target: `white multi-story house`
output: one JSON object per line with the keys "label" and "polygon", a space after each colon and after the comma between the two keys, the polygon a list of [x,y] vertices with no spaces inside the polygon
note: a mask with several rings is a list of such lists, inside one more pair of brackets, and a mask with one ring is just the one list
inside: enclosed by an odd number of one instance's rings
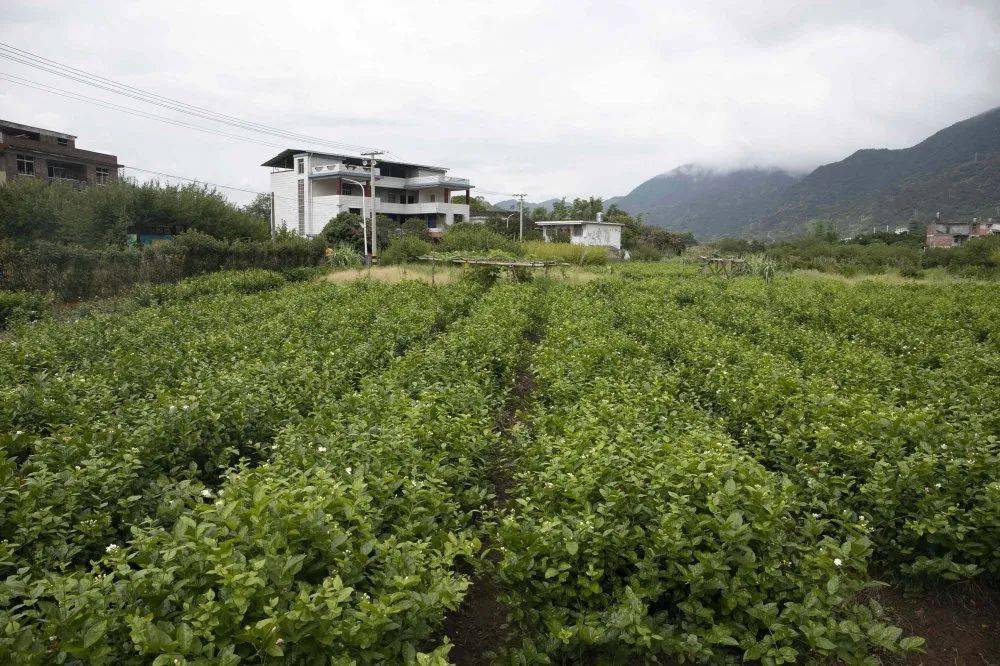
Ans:
{"label": "white multi-story house", "polygon": [[[277,228],[284,228],[309,237],[317,235],[332,218],[342,212],[362,213],[362,206],[371,206],[370,173],[363,157],[287,149],[261,165],[272,168],[271,189],[274,196],[274,220]],[[433,234],[459,222],[469,221],[470,205],[451,203],[451,193],[462,189],[468,202],[471,187],[468,179],[448,175],[446,168],[398,162],[378,160],[375,169],[375,189],[374,200],[376,213],[387,216],[394,225],[414,218],[422,220]],[[360,187],[356,183],[363,183],[365,197],[363,205]]]}

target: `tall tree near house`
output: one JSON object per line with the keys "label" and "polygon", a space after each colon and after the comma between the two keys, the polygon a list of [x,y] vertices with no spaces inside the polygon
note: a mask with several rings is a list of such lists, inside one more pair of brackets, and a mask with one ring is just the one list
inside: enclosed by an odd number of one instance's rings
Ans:
{"label": "tall tree near house", "polygon": [[571,206],[571,219],[588,220],[595,220],[598,214],[603,211],[603,201],[601,197],[590,197],[586,198],[575,198]]}
{"label": "tall tree near house", "polygon": [[451,196],[450,203],[461,204],[468,204],[470,207],[470,213],[473,214],[486,212],[492,208],[492,205],[484,198],[480,196],[475,196],[469,199],[464,195]]}
{"label": "tall tree near house", "polygon": [[271,197],[270,193],[258,193],[250,202],[243,207],[244,212],[269,222],[271,215]]}

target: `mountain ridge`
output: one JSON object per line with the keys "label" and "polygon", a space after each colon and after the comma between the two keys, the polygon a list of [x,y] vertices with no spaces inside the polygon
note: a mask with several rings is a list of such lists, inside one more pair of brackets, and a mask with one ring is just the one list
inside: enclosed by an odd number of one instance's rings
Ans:
{"label": "mountain ridge", "polygon": [[647,223],[673,230],[691,232],[700,238],[736,235],[779,237],[801,233],[813,219],[831,220],[842,232],[851,233],[875,225],[901,225],[915,219],[929,219],[937,212],[953,215],[993,214],[1000,202],[1000,106],[947,126],[913,145],[902,149],[866,148],[857,150],[841,160],[821,165],[801,177],[778,167],[754,167],[731,169],[714,169],[689,163],[645,180],[627,194],[607,200],[631,214],[643,214]]}

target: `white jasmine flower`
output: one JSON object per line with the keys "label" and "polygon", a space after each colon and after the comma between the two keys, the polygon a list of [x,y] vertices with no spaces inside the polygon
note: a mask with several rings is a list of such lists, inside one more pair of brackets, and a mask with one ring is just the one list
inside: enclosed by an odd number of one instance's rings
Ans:
{"label": "white jasmine flower", "polygon": [[841,566],[843,562],[842,562],[841,558],[835,558],[834,561],[833,560],[835,566],[839,567]]}
{"label": "white jasmine flower", "polygon": [[214,495],[213,494],[211,490],[207,488],[203,489],[202,489],[201,493],[202,497],[206,498],[210,498]]}
{"label": "white jasmine flower", "polygon": [[320,453],[325,453],[327,450],[327,448],[323,446],[319,446],[316,450]]}
{"label": "white jasmine flower", "polygon": [[112,543],[113,544],[109,544],[106,548],[106,552],[109,553],[113,553],[117,551],[120,547],[116,544]]}
{"label": "white jasmine flower", "polygon": [[347,467],[345,470],[348,475],[351,475],[352,473],[352,469],[351,467]]}

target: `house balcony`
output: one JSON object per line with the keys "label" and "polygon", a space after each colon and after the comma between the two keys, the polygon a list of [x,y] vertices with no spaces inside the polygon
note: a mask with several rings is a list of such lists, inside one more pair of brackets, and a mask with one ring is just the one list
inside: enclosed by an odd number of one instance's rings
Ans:
{"label": "house balcony", "polygon": [[471,187],[469,179],[465,178],[460,178],[443,174],[438,174],[429,176],[422,176],[405,179],[406,189],[413,189],[436,188],[440,187],[452,189],[466,189]]}
{"label": "house balcony", "polygon": [[88,181],[79,179],[67,177],[58,177],[50,176],[45,178],[46,182],[51,183],[61,183],[78,189],[82,189],[88,187]]}
{"label": "house balcony", "polygon": [[[452,214],[469,215],[469,205],[441,202],[401,203],[383,202],[381,198],[375,197],[376,213],[404,215]],[[362,210],[362,197],[358,196],[338,195],[329,195],[325,196],[313,196],[312,201],[313,212],[321,219],[331,218],[337,214],[352,209]],[[364,198],[364,209],[371,205],[371,200],[368,196]]]}
{"label": "house balcony", "polygon": [[[313,165],[310,177],[315,178],[340,177],[346,177],[367,182],[371,178],[371,173],[369,169],[361,166],[342,164]],[[376,178],[380,178],[380,169],[374,168],[374,174]]]}

